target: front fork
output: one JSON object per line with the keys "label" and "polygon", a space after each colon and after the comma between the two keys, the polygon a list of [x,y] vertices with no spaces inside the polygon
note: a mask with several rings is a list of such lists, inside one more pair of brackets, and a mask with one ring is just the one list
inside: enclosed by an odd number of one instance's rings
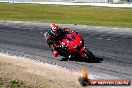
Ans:
{"label": "front fork", "polygon": [[86,56],[84,52],[84,50],[87,48],[83,46],[80,50],[79,52],[82,58],[85,58]]}

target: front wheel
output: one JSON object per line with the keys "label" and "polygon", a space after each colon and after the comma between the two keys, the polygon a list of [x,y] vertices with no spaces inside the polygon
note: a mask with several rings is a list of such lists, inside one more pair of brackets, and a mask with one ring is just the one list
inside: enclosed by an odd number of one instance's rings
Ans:
{"label": "front wheel", "polygon": [[84,50],[85,58],[83,58],[83,61],[92,62],[90,63],[95,62],[96,62],[96,58],[91,51],[89,51],[86,47]]}

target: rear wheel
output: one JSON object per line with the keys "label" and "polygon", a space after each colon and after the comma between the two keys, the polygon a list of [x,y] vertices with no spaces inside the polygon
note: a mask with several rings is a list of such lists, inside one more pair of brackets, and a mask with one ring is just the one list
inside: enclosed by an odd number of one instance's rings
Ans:
{"label": "rear wheel", "polygon": [[84,61],[91,62],[96,62],[96,58],[91,51],[90,51],[86,48],[85,47],[84,53],[86,56],[87,57],[83,58]]}

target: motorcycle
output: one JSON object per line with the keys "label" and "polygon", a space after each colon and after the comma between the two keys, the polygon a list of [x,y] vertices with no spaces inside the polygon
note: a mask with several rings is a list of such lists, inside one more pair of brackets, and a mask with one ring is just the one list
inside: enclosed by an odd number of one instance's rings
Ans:
{"label": "motorcycle", "polygon": [[[95,62],[96,60],[96,58],[91,51],[88,50],[84,45],[84,41],[80,34],[79,34],[75,32],[67,32],[64,36],[64,38],[60,40],[59,41],[60,45],[64,48],[60,50],[55,51],[59,54],[59,55],[64,57],[66,57],[61,59],[65,60],[77,61],[88,62]],[[47,41],[47,33],[49,32],[45,32],[44,35],[44,36]],[[57,57],[58,55],[57,56],[55,55],[53,56]]]}

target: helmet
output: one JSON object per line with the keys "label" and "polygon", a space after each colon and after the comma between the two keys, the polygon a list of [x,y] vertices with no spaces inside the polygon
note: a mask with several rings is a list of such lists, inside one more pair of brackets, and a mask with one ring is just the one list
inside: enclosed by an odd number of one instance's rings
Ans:
{"label": "helmet", "polygon": [[51,24],[50,27],[51,31],[54,35],[58,34],[59,30],[58,25],[56,24]]}

